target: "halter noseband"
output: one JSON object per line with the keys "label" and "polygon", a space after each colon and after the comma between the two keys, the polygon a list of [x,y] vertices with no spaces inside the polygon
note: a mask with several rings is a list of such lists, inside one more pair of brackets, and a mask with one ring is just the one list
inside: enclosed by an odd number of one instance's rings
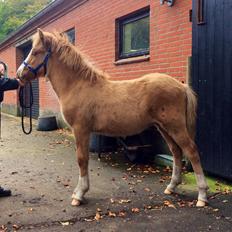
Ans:
{"label": "halter noseband", "polygon": [[29,70],[30,71],[36,76],[37,76],[38,71],[43,67],[44,67],[45,73],[44,75],[46,76],[47,72],[47,68],[48,60],[51,54],[51,49],[49,49],[46,54],[42,62],[43,63],[41,63],[34,68],[25,61],[23,61],[23,63]]}

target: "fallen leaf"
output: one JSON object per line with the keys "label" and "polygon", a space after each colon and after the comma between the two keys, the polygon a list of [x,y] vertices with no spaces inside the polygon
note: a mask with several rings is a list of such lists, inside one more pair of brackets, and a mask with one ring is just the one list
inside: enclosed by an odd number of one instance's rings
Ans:
{"label": "fallen leaf", "polygon": [[136,185],[136,182],[132,181],[133,182],[129,182],[128,185]]}
{"label": "fallen leaf", "polygon": [[151,173],[156,174],[156,173],[160,173],[160,171],[158,170],[155,170],[151,171]]}
{"label": "fallen leaf", "polygon": [[185,207],[186,205],[186,204],[182,202],[181,202],[176,203],[180,206],[178,207]]}
{"label": "fallen leaf", "polygon": [[168,207],[176,209],[176,208],[173,204],[169,204]]}
{"label": "fallen leaf", "polygon": [[168,166],[167,167],[163,169],[163,171],[168,173],[172,172],[171,168]]}
{"label": "fallen leaf", "polygon": [[164,203],[164,205],[169,207],[173,208],[177,209],[176,208],[173,203],[167,200],[165,200]]}
{"label": "fallen leaf", "polygon": [[194,206],[194,202],[188,202],[188,206],[190,207]]}
{"label": "fallen leaf", "polygon": [[69,187],[70,185],[70,180],[63,180],[62,183],[64,186],[65,187]]}
{"label": "fallen leaf", "polygon": [[151,191],[150,188],[145,187],[147,188],[143,189],[147,192],[150,192]]}
{"label": "fallen leaf", "polygon": [[119,212],[119,216],[118,214],[119,217],[123,217],[127,214],[124,212]]}
{"label": "fallen leaf", "polygon": [[213,212],[218,212],[219,210],[220,209],[217,208],[213,209]]}
{"label": "fallen leaf", "polygon": [[230,187],[225,187],[224,190],[224,194],[227,194],[231,192],[232,191],[228,188]]}
{"label": "fallen leaf", "polygon": [[89,222],[93,222],[95,220],[86,218],[85,217],[84,221]]}
{"label": "fallen leaf", "polygon": [[108,212],[109,217],[116,217],[116,213],[114,213],[110,211],[109,210],[109,214]]}
{"label": "fallen leaf", "polygon": [[70,222],[61,222],[60,221],[61,225],[66,226],[70,225]]}
{"label": "fallen leaf", "polygon": [[15,224],[12,226],[15,230],[21,229],[19,228],[21,227]]}
{"label": "fallen leaf", "polygon": [[139,208],[132,208],[132,212],[135,213],[139,213],[140,212]]}
{"label": "fallen leaf", "polygon": [[5,225],[1,225],[1,226],[0,230],[1,228],[0,232],[6,232],[7,231],[7,227]]}
{"label": "fallen leaf", "polygon": [[101,216],[99,212],[97,212],[94,218],[95,220],[99,221],[101,218]]}
{"label": "fallen leaf", "polygon": [[127,180],[129,178],[125,176],[122,177],[123,180]]}
{"label": "fallen leaf", "polygon": [[121,204],[126,203],[130,203],[132,201],[129,199],[121,199],[121,201],[120,199],[118,203]]}

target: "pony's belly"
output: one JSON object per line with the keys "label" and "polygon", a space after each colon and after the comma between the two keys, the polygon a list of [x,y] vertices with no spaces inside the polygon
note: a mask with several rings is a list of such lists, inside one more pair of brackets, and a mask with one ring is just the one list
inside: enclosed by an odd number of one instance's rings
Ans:
{"label": "pony's belly", "polygon": [[98,128],[97,126],[94,131],[101,134],[112,136],[128,136],[140,133],[141,132],[148,127],[149,127],[149,123],[146,122],[141,120],[126,120],[113,121],[108,119],[105,123],[101,123]]}

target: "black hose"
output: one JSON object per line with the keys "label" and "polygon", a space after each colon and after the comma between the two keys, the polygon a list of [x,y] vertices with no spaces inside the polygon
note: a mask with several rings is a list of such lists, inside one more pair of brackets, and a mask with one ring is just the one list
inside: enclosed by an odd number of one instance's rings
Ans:
{"label": "black hose", "polygon": [[[32,85],[30,81],[28,85],[29,85],[29,103],[27,104],[26,100],[27,100],[25,96],[26,96],[26,84],[24,87],[20,87],[19,94],[19,100],[21,108],[21,123],[23,132],[27,135],[29,135],[32,131],[32,114],[33,96]],[[27,131],[25,130],[24,119],[24,118],[26,114],[27,109],[29,109],[29,130]]]}

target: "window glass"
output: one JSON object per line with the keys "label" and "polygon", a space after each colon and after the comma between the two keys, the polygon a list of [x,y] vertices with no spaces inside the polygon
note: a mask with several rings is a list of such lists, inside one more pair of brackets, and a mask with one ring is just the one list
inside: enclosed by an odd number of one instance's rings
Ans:
{"label": "window glass", "polygon": [[148,51],[149,49],[149,17],[145,17],[145,18],[140,19],[133,22],[124,24],[123,27],[122,52],[123,54],[136,53],[142,51]]}
{"label": "window glass", "polygon": [[125,58],[139,56],[147,54],[149,54],[150,40],[150,24],[149,9],[144,10],[144,8],[141,12],[141,10],[128,16],[126,16],[118,20],[118,26],[119,40],[118,51],[117,55],[119,59],[121,58]]}
{"label": "window glass", "polygon": [[75,44],[75,29],[73,28],[65,32],[66,33],[68,37],[70,42],[73,44]]}

